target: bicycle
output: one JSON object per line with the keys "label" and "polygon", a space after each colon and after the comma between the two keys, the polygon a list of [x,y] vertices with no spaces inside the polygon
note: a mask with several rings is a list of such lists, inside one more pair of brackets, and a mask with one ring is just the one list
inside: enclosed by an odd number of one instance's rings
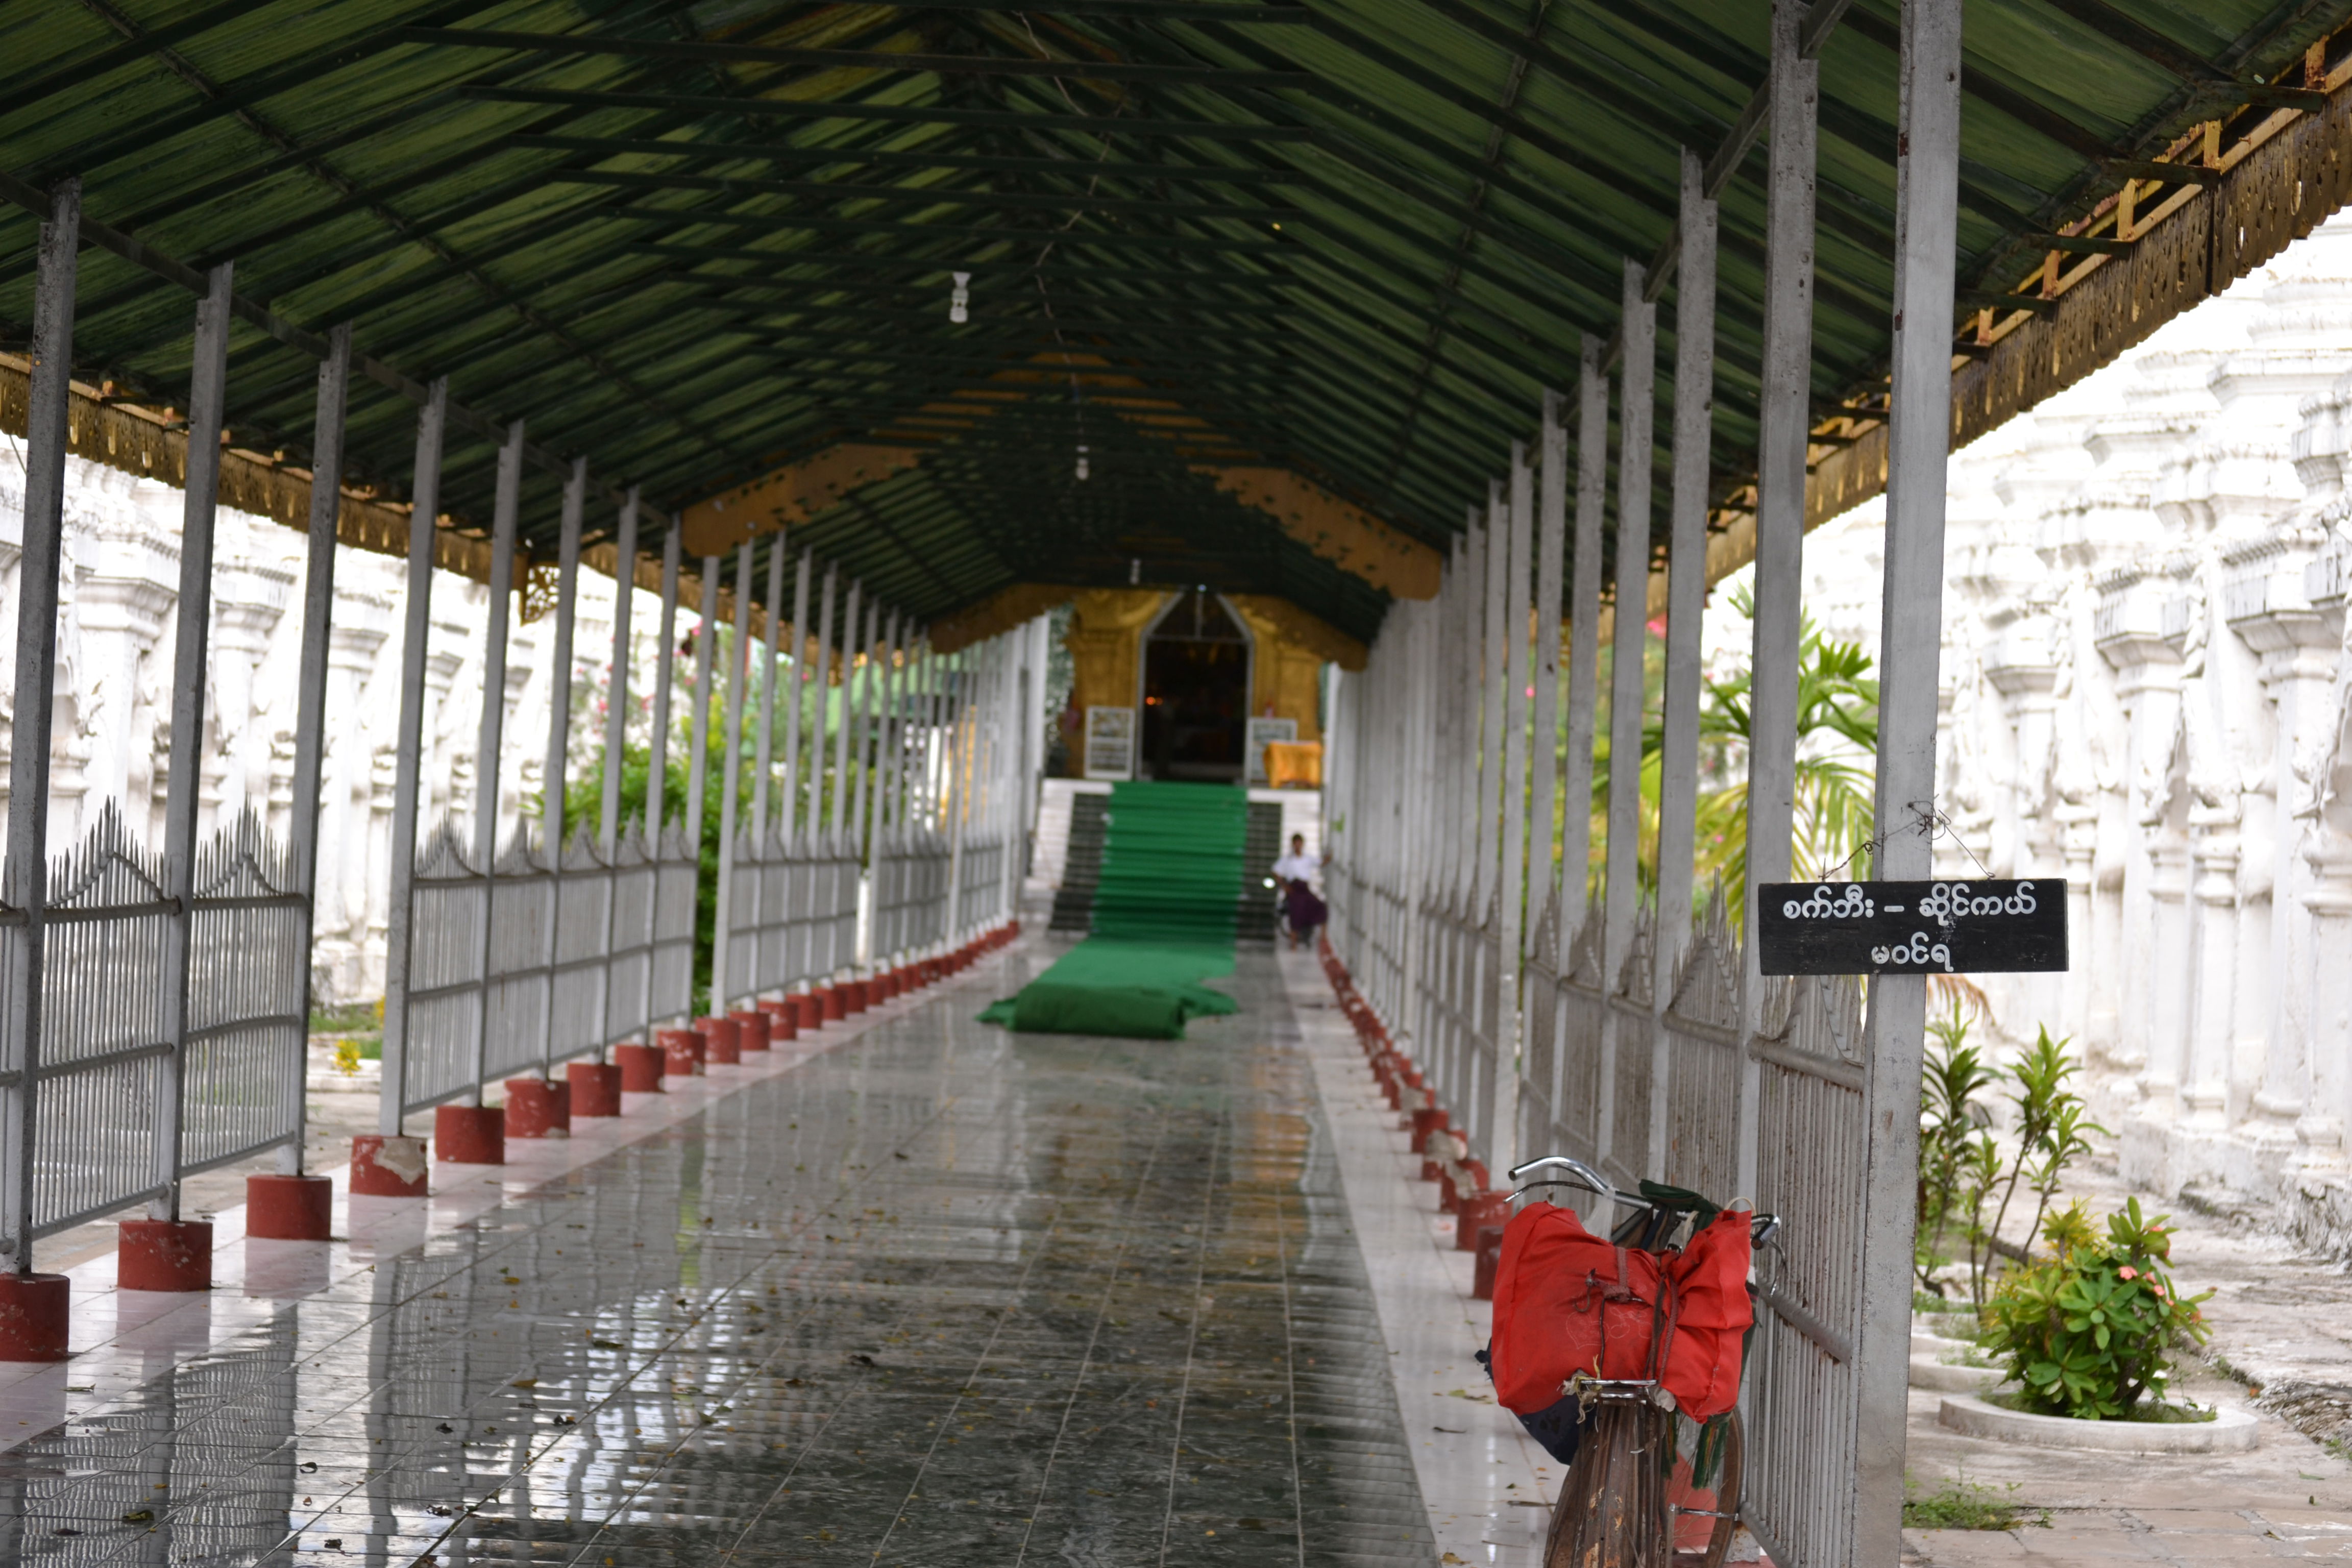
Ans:
{"label": "bicycle", "polygon": [[[1579,1188],[1630,1213],[1610,1231],[1607,1243],[1620,1254],[1614,1288],[1602,1300],[1649,1306],[1653,1330],[1646,1376],[1612,1378],[1578,1371],[1560,1385],[1559,1402],[1522,1420],[1533,1436],[1567,1466],[1542,1559],[1546,1568],[1721,1568],[1738,1531],[1745,1459],[1744,1430],[1737,1405],[1694,1422],[1664,1384],[1660,1362],[1675,1332],[1666,1266],[1722,1210],[1697,1194],[1645,1183],[1640,1195],[1621,1191],[1592,1167],[1571,1158],[1551,1155],[1512,1169],[1515,1200],[1550,1187]],[[1631,1291],[1627,1254],[1633,1251],[1655,1259],[1656,1298],[1644,1304]],[[1748,1227],[1748,1249],[1771,1244],[1780,1223],[1773,1215],[1753,1215]],[[1597,1276],[1587,1279],[1588,1296],[1603,1289]]]}

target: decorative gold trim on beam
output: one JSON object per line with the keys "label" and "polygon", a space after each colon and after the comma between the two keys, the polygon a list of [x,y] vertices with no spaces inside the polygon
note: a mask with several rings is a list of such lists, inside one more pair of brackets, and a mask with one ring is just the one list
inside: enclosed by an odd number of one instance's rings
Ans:
{"label": "decorative gold trim on beam", "polygon": [[696,557],[721,554],[752,536],[806,522],[857,489],[878,482],[918,464],[921,453],[913,447],[866,443],[844,443],[688,507],[684,514],[686,552]]}
{"label": "decorative gold trim on beam", "polygon": [[[928,628],[931,649],[940,653],[953,652],[1012,628],[1084,595],[1110,593],[1149,595],[1155,605],[1167,594],[1165,589],[1121,590],[1087,589],[1075,585],[1025,583],[1008,586],[978,604],[934,620]],[[1231,595],[1235,605],[1271,626],[1288,645],[1358,672],[1365,667],[1367,646],[1284,597],[1259,595]]]}
{"label": "decorative gold trim on beam", "polygon": [[1222,491],[1275,518],[1286,532],[1318,556],[1397,598],[1430,599],[1438,593],[1444,559],[1439,552],[1288,468],[1195,464],[1192,471],[1211,479]]}

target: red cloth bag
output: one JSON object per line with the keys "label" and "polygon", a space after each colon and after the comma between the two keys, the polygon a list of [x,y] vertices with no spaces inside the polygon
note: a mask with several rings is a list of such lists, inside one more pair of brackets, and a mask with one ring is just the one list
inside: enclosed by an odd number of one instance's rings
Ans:
{"label": "red cloth bag", "polygon": [[1704,1421],[1737,1403],[1742,1337],[1752,1318],[1745,1286],[1749,1259],[1748,1215],[1722,1212],[1681,1253],[1655,1254],[1619,1247],[1585,1230],[1570,1209],[1537,1203],[1520,1211],[1506,1226],[1496,1285],[1490,1364],[1499,1400],[1520,1415],[1540,1413],[1562,1398],[1562,1384],[1578,1371],[1616,1381],[1652,1376],[1652,1338],[1662,1321],[1670,1330],[1661,1380],[1690,1418]]}

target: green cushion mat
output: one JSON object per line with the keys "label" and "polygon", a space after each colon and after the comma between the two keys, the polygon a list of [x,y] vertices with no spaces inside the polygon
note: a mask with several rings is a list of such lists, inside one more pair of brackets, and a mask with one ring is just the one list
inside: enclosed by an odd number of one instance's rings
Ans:
{"label": "green cushion mat", "polygon": [[1234,966],[1233,943],[1164,942],[1095,936],[1079,944],[1014,996],[993,1004],[979,1018],[1023,1032],[1047,1032],[1153,1038],[1181,1038],[1190,1017],[1232,1014],[1239,1005],[1231,996],[1200,984],[1204,979],[1230,973]]}
{"label": "green cushion mat", "polygon": [[1233,972],[1236,901],[1241,891],[1247,793],[1229,786],[1157,783],[1121,783],[1113,786],[1090,936],[1015,996],[997,1003],[979,1016],[1019,1030],[1178,1039],[1191,1017],[1235,1012],[1234,999],[1199,982]]}

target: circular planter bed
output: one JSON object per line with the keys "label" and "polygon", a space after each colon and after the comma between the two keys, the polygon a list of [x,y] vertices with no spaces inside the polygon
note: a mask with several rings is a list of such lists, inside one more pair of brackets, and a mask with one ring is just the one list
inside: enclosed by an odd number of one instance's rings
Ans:
{"label": "circular planter bed", "polygon": [[2073,1450],[2147,1454],[2200,1454],[2251,1451],[2257,1446],[2258,1426],[2252,1414],[2222,1408],[2212,1421],[2183,1422],[2092,1421],[2044,1415],[2010,1409],[1972,1394],[1954,1394],[1941,1399],[1938,1423],[1967,1436]]}
{"label": "circular planter bed", "polygon": [[1971,1394],[1987,1392],[2000,1385],[2004,1375],[2000,1369],[1980,1367],[1942,1361],[1930,1356],[1914,1354],[1909,1363],[1908,1383],[1911,1387],[1932,1392]]}

